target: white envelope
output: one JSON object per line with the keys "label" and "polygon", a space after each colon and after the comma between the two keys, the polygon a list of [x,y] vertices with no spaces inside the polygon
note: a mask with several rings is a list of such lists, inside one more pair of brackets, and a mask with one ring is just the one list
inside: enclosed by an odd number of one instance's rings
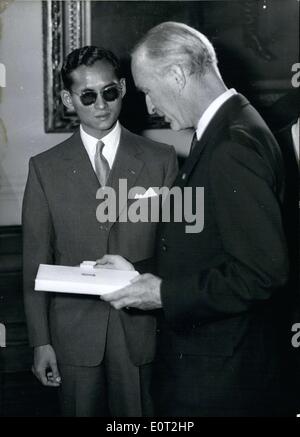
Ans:
{"label": "white envelope", "polygon": [[143,194],[136,193],[134,199],[139,199],[151,197],[157,196],[157,194],[153,188],[151,187]]}
{"label": "white envelope", "polygon": [[130,284],[130,280],[140,274],[136,271],[126,271],[109,269],[73,267],[65,266],[40,264],[35,281],[35,290],[40,291],[44,291],[68,293],[73,293],[93,295],[100,295],[118,290]]}

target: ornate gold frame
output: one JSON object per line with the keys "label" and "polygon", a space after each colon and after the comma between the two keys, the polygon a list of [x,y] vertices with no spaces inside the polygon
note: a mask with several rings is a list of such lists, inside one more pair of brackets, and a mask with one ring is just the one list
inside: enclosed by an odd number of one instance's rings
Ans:
{"label": "ornate gold frame", "polygon": [[60,70],[63,60],[67,53],[81,46],[90,44],[90,1],[80,1],[76,0],[68,1],[57,1],[47,0],[43,2],[43,32],[44,38],[43,42],[44,62],[44,98],[45,132],[72,132],[78,123],[77,115],[68,111],[61,102],[60,95],[61,85]]}

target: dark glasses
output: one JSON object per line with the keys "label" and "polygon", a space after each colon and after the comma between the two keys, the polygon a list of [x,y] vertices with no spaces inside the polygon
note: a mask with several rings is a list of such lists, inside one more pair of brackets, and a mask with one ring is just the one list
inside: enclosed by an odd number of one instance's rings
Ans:
{"label": "dark glasses", "polygon": [[[105,87],[100,90],[99,92],[103,100],[107,102],[112,102],[119,98],[120,94],[121,94],[122,88],[120,85],[116,84],[112,84]],[[93,104],[97,101],[98,95],[97,91],[91,90],[87,90],[79,94],[73,91],[72,92],[80,97],[81,102],[84,106],[88,106]]]}

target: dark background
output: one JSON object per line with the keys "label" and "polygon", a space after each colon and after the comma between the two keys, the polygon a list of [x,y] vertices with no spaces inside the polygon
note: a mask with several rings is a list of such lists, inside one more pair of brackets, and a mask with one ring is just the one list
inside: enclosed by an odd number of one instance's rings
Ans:
{"label": "dark background", "polygon": [[167,127],[164,123],[147,116],[143,96],[137,94],[132,83],[129,62],[129,53],[136,43],[149,29],[163,21],[178,21],[191,25],[209,37],[216,49],[220,69],[226,83],[246,95],[256,107],[269,117],[268,108],[280,97],[291,88],[291,66],[299,60],[299,24],[297,18],[299,7],[297,0],[256,0],[228,1],[142,1],[92,2],[91,12],[92,22],[91,40],[93,44],[109,48],[119,56],[123,63],[125,74],[128,79],[128,92],[123,111],[123,122],[130,128],[136,130],[138,125],[140,130],[147,127]]}

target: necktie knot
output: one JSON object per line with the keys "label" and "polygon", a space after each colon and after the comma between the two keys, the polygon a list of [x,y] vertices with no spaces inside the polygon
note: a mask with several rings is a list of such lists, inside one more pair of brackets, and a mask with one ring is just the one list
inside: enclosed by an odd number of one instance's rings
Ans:
{"label": "necktie knot", "polygon": [[103,157],[103,149],[105,145],[100,139],[97,143],[96,148],[96,154],[98,155],[102,155]]}
{"label": "necktie knot", "polygon": [[193,150],[195,147],[198,141],[196,133],[196,130],[193,136],[190,148],[190,155],[192,154]]}

